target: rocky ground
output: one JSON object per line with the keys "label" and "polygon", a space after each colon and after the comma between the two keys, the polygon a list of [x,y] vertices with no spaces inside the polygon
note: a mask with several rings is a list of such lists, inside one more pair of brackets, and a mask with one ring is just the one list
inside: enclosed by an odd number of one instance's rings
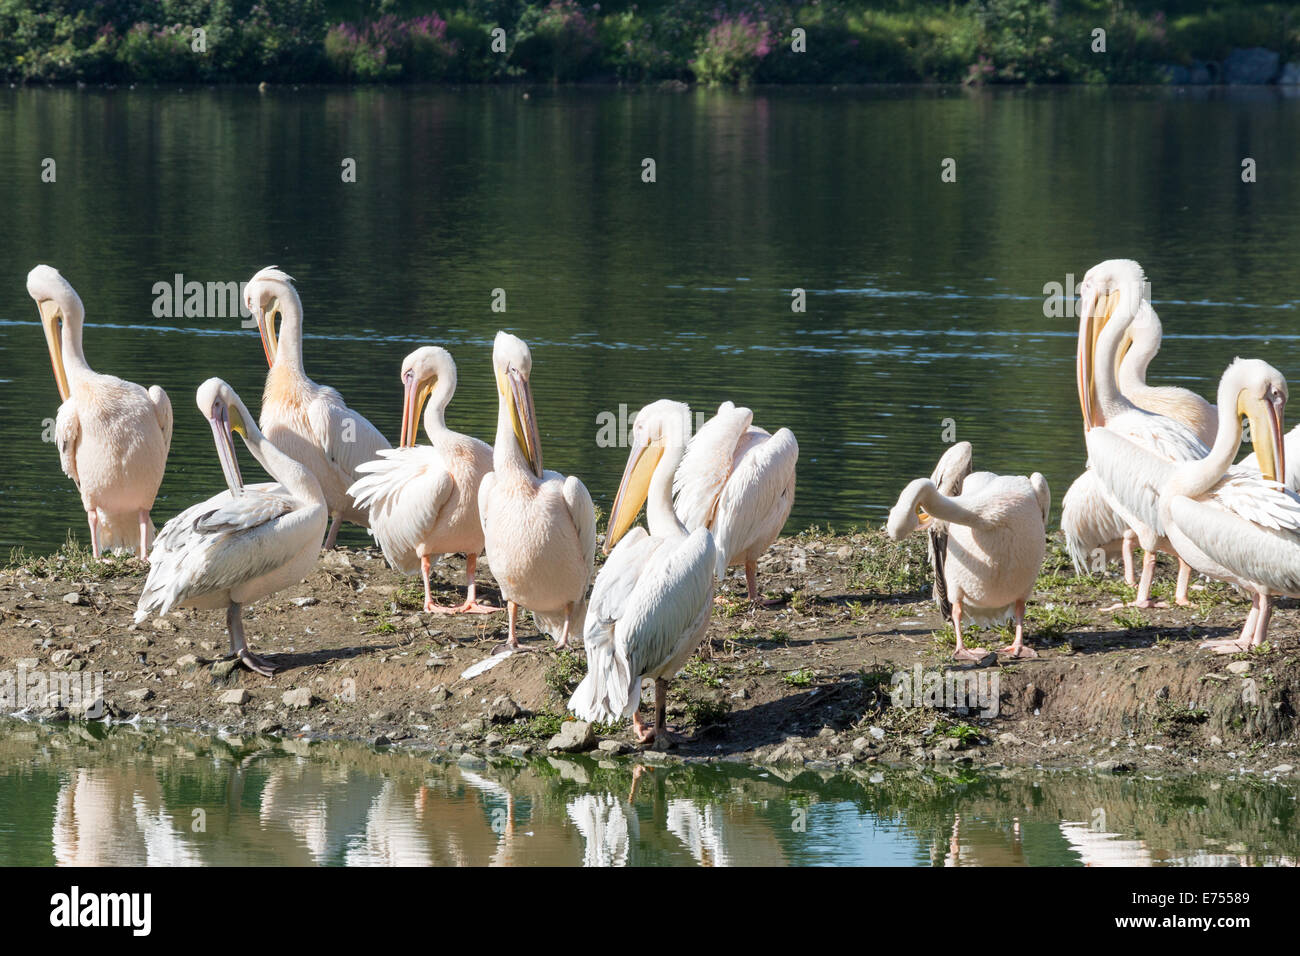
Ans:
{"label": "rocky ground", "polygon": [[[706,644],[673,684],[669,719],[695,738],[669,751],[642,752],[644,760],[729,760],[827,770],[871,762],[1048,766],[1124,770],[1239,771],[1284,777],[1298,763],[1294,700],[1300,688],[1300,622],[1294,602],[1281,602],[1265,649],[1228,658],[1197,649],[1207,637],[1236,636],[1246,603],[1224,585],[1194,584],[1195,608],[1104,610],[1127,593],[1116,577],[1076,578],[1054,545],[1031,603],[1028,635],[1040,658],[1014,662],[991,655],[973,666],[951,665],[952,633],[929,598],[922,537],[896,546],[876,531],[840,535],[813,531],[780,539],[760,565],[760,585],[776,604],[755,609],[743,600],[743,581],[731,576],[720,593]],[[329,551],[303,583],[244,610],[249,644],[284,668],[271,680],[232,666],[221,612],[179,611],[135,625],[132,620],[144,569],[130,558],[88,562],[84,554],[67,549],[44,559],[15,555],[0,576],[0,698],[7,674],[102,673],[108,719],[165,722],[234,734],[341,737],[491,756],[597,749],[609,754],[640,752],[627,725],[591,726],[565,718],[564,702],[586,668],[582,651],[557,653],[527,620],[521,637],[533,652],[510,655],[476,676],[463,676],[505,640],[505,615],[447,617],[423,613],[419,582],[393,573],[375,550]],[[947,673],[983,681],[996,716],[919,693]],[[438,567],[438,602],[455,604],[462,596],[463,562],[451,558]],[[48,702],[21,700],[29,714],[53,720],[81,717]],[[1009,641],[1006,631],[971,634],[968,644],[995,648]],[[895,693],[903,674],[920,699],[911,707]],[[1172,569],[1162,565],[1157,598],[1172,591]],[[501,603],[489,574],[479,595]]]}

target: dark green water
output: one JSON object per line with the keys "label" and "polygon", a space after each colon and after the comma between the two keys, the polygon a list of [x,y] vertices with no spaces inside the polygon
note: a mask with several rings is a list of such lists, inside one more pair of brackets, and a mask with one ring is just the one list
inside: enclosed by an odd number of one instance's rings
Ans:
{"label": "dark green water", "polygon": [[770,770],[729,765],[659,767],[637,774],[629,764],[574,757],[469,769],[431,762],[424,754],[375,751],[359,745],[299,740],[239,739],[89,726],[53,727],[0,720],[0,865],[387,865],[786,865],[841,864],[916,866],[993,865],[1295,865],[1300,844],[1296,821],[1297,785],[1222,778],[1175,779],[1000,772],[979,776],[949,772],[915,773],[874,769],[840,775],[801,773],[787,782]]}
{"label": "dark green water", "polygon": [[[625,453],[597,445],[597,415],[669,396],[709,411],[725,398],[753,407],[758,424],[793,428],[802,449],[793,526],[879,522],[906,479],[931,471],[945,418],[975,444],[978,467],[1049,476],[1057,503],[1084,460],[1073,381],[1073,319],[1044,317],[1044,287],[1107,257],[1134,256],[1146,266],[1168,337],[1151,377],[1209,392],[1234,354],[1260,357],[1300,375],[1296,249],[1300,247],[1300,100],[1269,90],[1191,96],[1165,90],[967,92],[878,88],[860,91],[633,93],[601,90],[333,91],[0,91],[0,445],[0,546],[48,550],[85,529],[78,498],[41,431],[58,402],[24,275],[38,261],[57,265],[79,290],[87,307],[86,353],[94,368],[169,389],[178,422],[157,521],[222,487],[209,431],[192,405],[195,386],[219,373],[257,408],[265,369],[257,334],[226,318],[154,318],[155,282],[244,280],[273,262],[297,278],[305,309],[307,368],[395,439],[400,418],[399,361],[418,344],[443,343],[461,365],[451,424],[490,439],[496,407],[488,356],[496,328],[509,327],[533,344],[535,393],[548,466],[582,476],[607,509]],[[1242,157],[1256,160],[1258,182],[1240,182]],[[791,312],[791,288],[807,289],[807,312]],[[957,159],[957,183],[940,181],[944,158]],[[657,161],[657,183],[640,181],[644,157]],[[341,182],[343,159],[357,160],[357,183]],[[490,311],[494,288],[506,289],[506,314]],[[56,160],[57,182],[40,181],[43,158]]]}

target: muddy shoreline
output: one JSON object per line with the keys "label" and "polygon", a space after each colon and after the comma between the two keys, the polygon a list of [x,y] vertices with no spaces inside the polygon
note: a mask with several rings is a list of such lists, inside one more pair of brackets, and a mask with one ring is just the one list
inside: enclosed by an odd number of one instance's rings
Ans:
{"label": "muddy shoreline", "polygon": [[[557,653],[527,619],[521,636],[530,652],[510,655],[473,678],[461,674],[488,658],[505,637],[505,614],[449,617],[423,613],[419,582],[388,569],[376,549],[352,548],[326,553],[305,582],[245,609],[249,642],[284,668],[270,680],[229,665],[223,614],[182,610],[135,625],[132,620],[144,570],[129,558],[91,562],[73,548],[36,560],[17,554],[0,574],[0,699],[11,696],[3,711],[51,721],[85,718],[62,702],[15,697],[19,674],[36,683],[101,675],[107,720],[176,725],[229,736],[328,737],[440,752],[454,759],[543,756],[559,749],[652,762],[734,761],[778,768],[781,773],[865,768],[873,764],[987,768],[1033,766],[1113,773],[1214,771],[1289,778],[1300,761],[1294,704],[1300,689],[1300,606],[1281,601],[1264,650],[1226,657],[1197,649],[1201,641],[1238,632],[1248,604],[1225,585],[1196,581],[1193,608],[1107,609],[1126,594],[1114,570],[1108,577],[1075,578],[1055,540],[1031,604],[1027,638],[1041,657],[957,667],[949,659],[953,636],[929,598],[922,539],[896,546],[877,531],[836,534],[812,531],[778,540],[760,565],[760,586],[779,603],[753,610],[743,599],[743,581],[730,576],[721,589],[705,646],[674,683],[668,715],[695,739],[666,751],[638,748],[628,725],[583,727],[564,717],[564,702],[586,667],[581,651]],[[446,558],[437,568],[437,601],[460,600],[464,563]],[[992,648],[1006,644],[1006,633],[986,629],[970,635],[969,644]],[[1155,597],[1170,597],[1173,569],[1162,565]],[[501,603],[490,574],[481,574],[480,597]],[[900,687],[916,692],[918,706],[901,705]]]}

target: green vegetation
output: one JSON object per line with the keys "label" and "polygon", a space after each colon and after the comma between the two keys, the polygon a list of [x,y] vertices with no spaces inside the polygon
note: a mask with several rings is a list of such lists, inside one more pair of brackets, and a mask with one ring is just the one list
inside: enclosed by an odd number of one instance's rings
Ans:
{"label": "green vegetation", "polygon": [[89,549],[82,546],[69,534],[65,542],[59,550],[47,555],[31,555],[22,548],[12,548],[4,570],[12,572],[21,570],[40,578],[91,579],[100,580],[125,576],[143,576],[148,567],[132,555],[104,553],[97,559],[92,557]]}
{"label": "green vegetation", "polygon": [[[952,83],[1161,83],[1165,64],[1188,66],[1196,60],[1222,60],[1233,47],[1262,46],[1280,53],[1283,63],[1300,52],[1300,18],[1289,4],[1250,2],[1224,8],[1203,0],[1139,0],[1123,4],[1097,0],[822,0],[726,0],[705,4],[687,0],[545,0],[131,0],[113,5],[74,0],[0,0],[0,75],[10,81],[115,83],[314,82],[699,82],[704,84],[937,82]],[[1105,30],[1105,51],[1094,50],[1096,29]]]}
{"label": "green vegetation", "polygon": [[794,687],[804,687],[809,686],[813,683],[815,675],[813,671],[807,667],[802,667],[798,669],[785,674],[782,679],[787,685]]}
{"label": "green vegetation", "polygon": [[544,679],[549,688],[559,697],[566,699],[571,695],[586,674],[587,666],[585,652],[567,649],[557,653],[545,670]]}

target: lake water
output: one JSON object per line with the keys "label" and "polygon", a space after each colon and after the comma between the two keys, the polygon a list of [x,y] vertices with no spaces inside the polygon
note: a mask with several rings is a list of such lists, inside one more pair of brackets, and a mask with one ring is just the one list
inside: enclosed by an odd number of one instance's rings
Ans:
{"label": "lake water", "polygon": [[0,866],[23,865],[705,865],[1097,865],[1166,866],[1296,865],[1300,850],[1295,784],[1212,777],[1158,779],[1036,772],[922,773],[874,769],[837,775],[802,772],[787,782],[771,770],[722,764],[650,768],[638,773],[629,764],[572,757],[467,769],[410,752],[377,752],[363,745],[300,740],[241,739],[85,725],[57,727],[0,720]]}
{"label": "lake water", "polygon": [[[980,92],[902,89],[673,93],[499,88],[462,90],[0,90],[0,346],[1,546],[47,551],[86,529],[79,501],[41,430],[59,403],[24,275],[38,261],[58,266],[87,304],[86,352],[93,368],[169,389],[178,422],[156,521],[223,487],[210,433],[192,403],[195,386],[221,374],[256,408],[266,368],[257,335],[230,318],[155,318],[155,283],[237,281],[274,262],[296,278],[305,305],[306,367],[395,439],[400,419],[399,362],[418,344],[445,344],[461,368],[450,424],[490,440],[496,401],[489,362],[494,331],[506,326],[532,343],[535,393],[547,465],[580,476],[607,510],[625,451],[598,445],[597,416],[668,396],[710,411],[725,398],[753,407],[757,424],[792,427],[800,442],[799,491],[790,526],[879,523],[906,480],[929,471],[940,453],[944,419],[975,445],[977,467],[1016,473],[1045,472],[1057,503],[1084,460],[1074,382],[1074,319],[1044,316],[1044,288],[1109,257],[1134,257],[1145,265],[1168,336],[1151,378],[1211,392],[1234,355],[1258,356],[1300,375],[1299,205],[1300,101],[1272,90],[1189,92],[1139,89]],[[807,312],[791,311],[791,289],[806,289]],[[1241,182],[1242,158],[1256,161],[1257,182]],[[956,159],[957,182],[941,182],[943,159]],[[641,182],[643,158],[655,159],[656,183]],[[505,289],[507,312],[492,312],[492,290]],[[55,159],[56,182],[41,182],[43,159]],[[356,160],[357,182],[342,182],[341,163]]]}

